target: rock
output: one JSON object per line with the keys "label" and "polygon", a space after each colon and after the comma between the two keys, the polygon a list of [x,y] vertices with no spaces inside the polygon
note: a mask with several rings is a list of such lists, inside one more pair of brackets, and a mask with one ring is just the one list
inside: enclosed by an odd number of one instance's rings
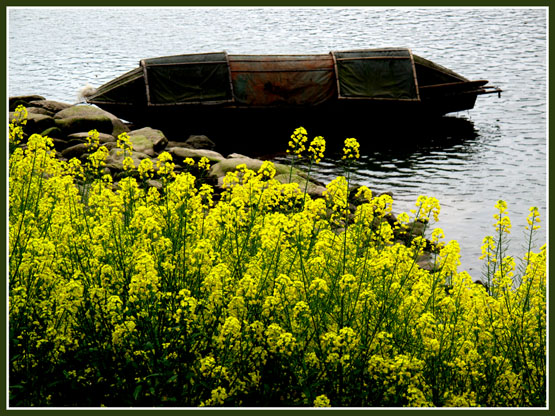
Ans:
{"label": "rock", "polygon": [[433,271],[434,269],[434,263],[433,258],[431,253],[426,252],[417,258],[416,263],[419,267],[425,270],[429,271]]}
{"label": "rock", "polygon": [[[113,149],[117,149],[117,143],[115,142],[107,142],[102,145],[107,148],[109,151]],[[120,148],[119,150],[121,150]]]}
{"label": "rock", "polygon": [[60,153],[65,149],[69,148],[70,147],[69,143],[64,140],[57,138],[53,137],[52,140],[54,147],[54,148],[59,154],[57,152],[57,157],[63,160],[67,159]]}
{"label": "rock", "polygon": [[[229,158],[230,157],[221,161],[212,166],[210,172],[211,176],[221,177],[230,171],[235,171],[237,165],[245,164],[247,168],[255,171],[259,170],[263,163],[263,161],[246,157],[237,157]],[[290,167],[279,163],[274,163],[274,167],[276,170],[276,175],[285,174],[289,174],[290,170]],[[301,176],[305,176],[304,173],[299,170],[294,168],[293,173]]]}
{"label": "rock", "polygon": [[[67,108],[56,113],[54,117],[55,119],[68,120],[91,120],[99,123],[99,128],[96,128],[99,132],[108,133],[116,137],[123,132],[128,132],[129,129],[122,121],[112,114],[95,106],[89,105],[75,105]],[[72,129],[68,134],[71,133],[87,131],[91,130],[93,128],[81,128],[77,130]],[[105,122],[109,120],[109,125]],[[66,125],[71,122],[65,122]]]}
{"label": "rock", "polygon": [[[123,170],[123,161],[125,156],[122,154],[117,155],[122,150],[118,148],[112,148],[109,152],[108,156],[106,159],[106,166],[113,172],[118,172]],[[146,159],[151,157],[147,154],[137,151],[134,149],[131,156],[132,159],[136,168],[140,165],[141,160]],[[152,163],[155,165],[155,162]]]}
{"label": "rock", "polygon": [[111,133],[113,130],[112,122],[108,117],[101,115],[77,116],[73,117],[59,118],[57,113],[54,118],[56,126],[61,129],[64,134],[67,135],[78,132],[89,131],[93,129],[103,133]]}
{"label": "rock", "polygon": [[326,191],[326,188],[313,182],[307,180],[307,179],[296,174],[291,175],[291,179],[289,173],[283,173],[275,176],[274,178],[281,183],[295,183],[299,184],[299,189],[304,192],[306,186],[306,193],[312,197],[322,197],[324,192]]}
{"label": "rock", "polygon": [[50,127],[42,132],[41,135],[43,136],[47,136],[53,138],[61,139],[63,136],[62,132],[59,128],[55,127]]}
{"label": "rock", "polygon": [[250,159],[249,157],[242,154],[236,153],[232,153],[227,156],[228,159],[234,159],[239,158],[246,159]]}
{"label": "rock", "polygon": [[35,101],[41,100],[45,100],[46,99],[42,96],[38,95],[23,95],[21,96],[17,96],[9,97],[9,107],[10,111],[14,111],[17,106],[19,105],[23,105],[28,108],[30,102]]}
{"label": "rock", "polygon": [[175,148],[186,148],[190,149],[190,146],[186,145],[185,142],[169,141],[168,142],[166,146],[168,149]]}
{"label": "rock", "polygon": [[186,158],[200,159],[200,158],[204,157],[208,158],[211,162],[219,162],[225,159],[220,153],[211,150],[201,149],[192,149],[180,147],[176,147],[172,148],[169,148],[168,151],[172,156],[175,161],[180,159],[180,163]]}
{"label": "rock", "polygon": [[159,190],[161,190],[163,187],[163,185],[161,181],[157,180],[149,179],[148,181],[147,179],[147,184],[149,187],[153,187]]}
{"label": "rock", "polygon": [[71,104],[64,103],[56,101],[42,99],[42,100],[29,101],[29,105],[33,108],[39,108],[47,111],[53,114],[57,113],[68,108],[72,106]]}
{"label": "rock", "polygon": [[216,146],[214,142],[204,135],[190,135],[188,139],[185,141],[185,145],[191,148],[196,149],[200,149],[213,150]]}
{"label": "rock", "polygon": [[[36,114],[30,113],[27,118],[27,122],[23,129],[25,133],[29,135],[42,132],[47,129],[54,126],[55,120],[51,117],[46,115],[40,114]],[[14,119],[15,113],[10,111],[9,116],[10,123]]]}
{"label": "rock", "polygon": [[147,127],[129,132],[130,141],[133,143],[133,151],[141,152],[151,156],[154,156],[156,152],[163,150],[167,146],[168,141],[162,131],[148,127]]}
{"label": "rock", "polygon": [[87,143],[80,143],[75,145],[74,145],[67,148],[61,151],[62,156],[68,160],[74,158],[81,159],[84,155],[85,153],[89,152],[91,146]]}
{"label": "rock", "polygon": [[[68,141],[69,140],[77,140],[81,142],[87,142],[87,140],[89,136],[88,132],[79,132],[77,133],[73,133],[67,136]],[[102,145],[103,144],[111,142],[116,142],[117,140],[113,135],[105,133],[99,133],[99,141]]]}
{"label": "rock", "polygon": [[28,107],[27,110],[28,114],[41,114],[45,115],[52,116],[55,114],[45,109],[37,107]]}

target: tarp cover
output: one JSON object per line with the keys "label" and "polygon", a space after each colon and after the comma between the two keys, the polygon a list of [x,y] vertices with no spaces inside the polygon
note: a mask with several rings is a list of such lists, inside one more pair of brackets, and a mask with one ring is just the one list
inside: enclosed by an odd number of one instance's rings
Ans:
{"label": "tarp cover", "polygon": [[367,50],[332,52],[336,61],[339,93],[339,99],[370,99],[393,100],[419,100],[415,80],[414,66],[410,51],[406,49],[376,49],[374,50]]}
{"label": "tarp cover", "polygon": [[181,55],[147,59],[141,61],[141,65],[146,71],[147,100],[149,105],[200,104],[213,104],[233,101],[227,57],[226,52],[216,53]]}
{"label": "tarp cover", "polygon": [[143,104],[145,101],[145,91],[143,75],[143,70],[140,68],[136,68],[105,84],[98,88],[97,90],[87,101],[95,103],[126,104],[130,105],[139,104]]}
{"label": "tarp cover", "polygon": [[235,99],[236,104],[252,107],[287,106],[313,106],[322,104],[337,96],[336,82],[331,54],[321,55],[230,55],[229,59]]}

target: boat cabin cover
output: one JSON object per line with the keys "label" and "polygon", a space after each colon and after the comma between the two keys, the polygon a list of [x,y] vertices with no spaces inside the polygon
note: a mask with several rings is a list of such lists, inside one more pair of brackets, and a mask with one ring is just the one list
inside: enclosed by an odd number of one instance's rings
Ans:
{"label": "boat cabin cover", "polygon": [[432,65],[436,69],[433,82],[437,83],[438,71],[444,78],[444,82],[463,82],[468,80],[449,70],[412,54],[408,48],[388,48],[334,52],[317,55],[229,55],[225,52],[169,56],[142,60],[139,67],[100,87],[87,101],[94,104],[105,104],[153,106],[198,105],[219,105],[235,107],[282,107],[315,106],[334,100],[369,100],[420,101],[419,84],[420,79],[425,82],[425,73],[417,73],[417,65],[424,71]]}

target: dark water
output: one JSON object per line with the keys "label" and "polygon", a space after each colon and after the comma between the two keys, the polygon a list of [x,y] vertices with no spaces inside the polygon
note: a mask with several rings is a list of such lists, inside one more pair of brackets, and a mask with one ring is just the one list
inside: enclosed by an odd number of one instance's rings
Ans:
{"label": "dark water", "polygon": [[[544,223],[537,242],[539,246],[546,241],[547,175],[546,75],[547,67],[547,8],[236,8],[12,8],[8,10],[8,95],[39,94],[53,100],[75,102],[79,88],[88,83],[97,86],[137,66],[139,59],[166,55],[227,50],[231,54],[266,53],[283,54],[326,53],[330,51],[395,46],[411,48],[414,53],[439,63],[471,79],[486,79],[505,90],[501,97],[491,95],[479,97],[474,110],[450,115],[441,125],[418,130],[419,140],[404,140],[401,145],[396,136],[381,132],[363,145],[353,180],[377,192],[393,191],[396,212],[410,210],[420,194],[437,197],[442,205],[439,227],[443,227],[447,239],[457,239],[461,245],[463,266],[475,279],[480,277],[481,265],[479,260],[482,237],[493,232],[494,203],[499,199],[507,200],[513,224],[511,253],[518,257],[525,240],[522,233],[529,206],[539,206]],[[327,182],[341,172],[333,157],[321,163],[314,175]],[[318,133],[308,130],[311,137]]]}

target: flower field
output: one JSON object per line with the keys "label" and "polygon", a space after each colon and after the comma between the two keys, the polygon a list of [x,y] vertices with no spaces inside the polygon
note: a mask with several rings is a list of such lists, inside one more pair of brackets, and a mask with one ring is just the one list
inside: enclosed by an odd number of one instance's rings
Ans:
{"label": "flower field", "polygon": [[[297,184],[281,184],[274,179],[273,163],[265,162],[258,172],[242,166],[226,175],[221,195],[199,179],[208,167],[206,160],[191,161],[191,172],[176,173],[169,153],[162,153],[155,164],[146,159],[136,168],[130,157],[124,164],[126,174],[117,182],[103,170],[106,151],[90,132],[91,153],[87,162],[57,160],[50,138],[34,134],[20,147],[24,117],[10,126],[11,153],[9,165],[9,406],[149,407],[153,406],[298,407],[326,406],[341,407],[541,407],[546,406],[546,246],[533,252],[533,236],[540,220],[537,209],[531,208],[527,230],[531,244],[521,260],[505,255],[511,224],[506,203],[498,201],[493,235],[483,239],[484,285],[476,284],[466,272],[458,272],[459,249],[456,241],[442,242],[443,231],[431,228],[441,212],[438,200],[421,195],[413,211],[398,215],[394,225],[388,220],[394,204],[389,195],[374,196],[367,187],[357,189],[357,207],[350,205],[349,160],[360,155],[357,141],[347,138],[344,151],[345,174],[330,182],[323,198],[309,198]],[[309,144],[304,129],[296,129],[289,144],[292,157],[306,157],[316,164],[323,156],[326,142],[319,136]],[[410,228],[416,221],[425,224],[423,234],[401,244],[397,231]],[[430,243],[435,247],[433,271],[421,269],[416,261]],[[119,139],[121,151],[129,157],[132,148],[124,133]],[[161,189],[145,185],[151,177],[163,183]]]}

